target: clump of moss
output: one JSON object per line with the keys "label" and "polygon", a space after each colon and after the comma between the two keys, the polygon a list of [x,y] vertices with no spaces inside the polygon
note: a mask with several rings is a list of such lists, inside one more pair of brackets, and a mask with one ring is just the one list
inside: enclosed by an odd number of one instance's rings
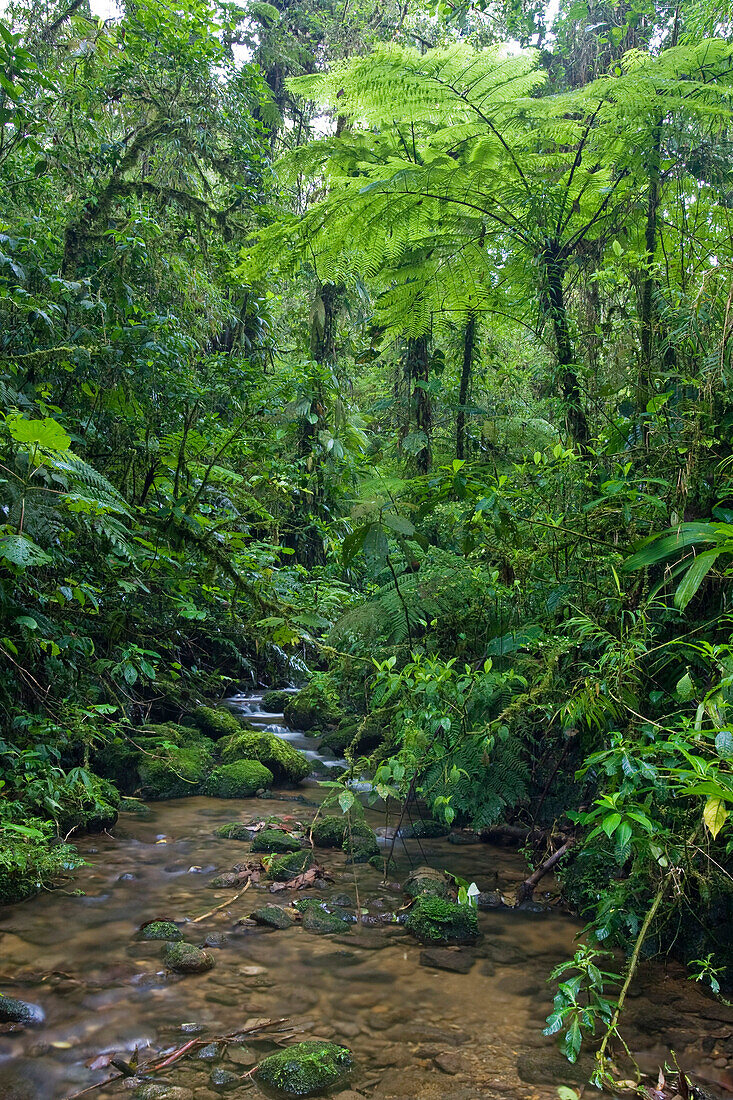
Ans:
{"label": "clump of moss", "polygon": [[308,850],[290,853],[280,856],[274,855],[265,861],[268,877],[278,881],[288,881],[295,878],[309,869],[313,862],[312,853]]}
{"label": "clump of moss", "polygon": [[285,1096],[296,1097],[306,1097],[322,1092],[338,1083],[344,1083],[353,1068],[354,1062],[351,1052],[346,1048],[333,1043],[313,1041],[306,1041],[277,1052],[265,1058],[256,1068],[255,1075],[257,1082]]}
{"label": "clump of moss", "polygon": [[458,904],[439,897],[420,897],[416,902],[405,924],[406,930],[422,943],[431,944],[451,944],[472,943],[478,936],[478,919],[476,911],[472,906]]}
{"label": "clump of moss", "polygon": [[246,798],[256,794],[258,790],[269,788],[273,782],[273,774],[258,761],[242,760],[220,766],[213,771],[204,784],[203,793],[212,797],[227,798]]}
{"label": "clump of moss", "polygon": [[294,922],[293,918],[288,911],[280,906],[274,905],[264,905],[252,912],[250,916],[257,924],[282,930],[291,927]]}
{"label": "clump of moss", "polygon": [[301,844],[299,840],[282,830],[274,828],[265,828],[256,833],[251,847],[252,853],[280,853],[297,852],[301,850]]}
{"label": "clump of moss", "polygon": [[311,827],[311,838],[314,845],[323,848],[331,848],[340,847],[343,843],[346,832],[346,818],[342,815],[327,815],[316,818]]}
{"label": "clump of moss", "polygon": [[392,715],[387,708],[380,708],[362,717],[349,715],[341,719],[337,728],[325,734],[321,741],[321,747],[326,747],[342,756],[350,747],[352,752],[361,755],[369,754],[380,745],[389,729]]}
{"label": "clump of moss", "polygon": [[254,828],[238,822],[231,822],[218,827],[214,832],[217,837],[242,841],[248,841],[252,839],[254,834]]}
{"label": "clump of moss", "polygon": [[178,942],[183,939],[183,935],[180,929],[171,921],[159,920],[146,923],[136,935],[137,939],[143,941],[159,941]]}
{"label": "clump of moss", "polygon": [[328,731],[336,728],[343,714],[336,692],[325,676],[321,676],[297,693],[290,695],[284,707],[285,722],[290,728],[305,731]]}
{"label": "clump of moss", "polygon": [[341,934],[350,931],[350,924],[354,922],[352,915],[340,907],[330,908],[326,907],[316,899],[307,899],[302,902],[296,903],[296,907],[303,913],[302,926],[304,930],[320,935],[329,934]]}
{"label": "clump of moss", "polygon": [[191,711],[191,719],[200,731],[215,741],[227,736],[235,735],[242,732],[243,725],[232,713],[225,709],[200,706]]}
{"label": "clump of moss", "polygon": [[52,885],[55,879],[80,865],[83,861],[71,845],[55,843],[51,823],[40,819],[26,817],[27,812],[21,803],[6,803],[4,809],[15,806],[24,831],[21,835],[15,830],[11,821],[0,821],[0,904],[12,904],[33,896],[43,888]]}
{"label": "clump of moss", "polygon": [[163,954],[163,960],[168,968],[181,973],[202,973],[213,968],[214,960],[212,956],[193,945],[181,942],[168,944]]}
{"label": "clump of moss", "polygon": [[236,735],[226,738],[221,745],[222,761],[227,762],[245,759],[258,761],[266,766],[272,773],[276,782],[292,784],[297,784],[311,772],[311,765],[302,753],[286,741],[267,731],[240,731]]}
{"label": "clump of moss", "polygon": [[280,714],[284,713],[284,708],[290,700],[293,693],[283,690],[270,690],[263,695],[262,706],[264,711],[271,714]]}
{"label": "clump of moss", "polygon": [[185,747],[171,745],[165,748],[158,746],[148,750],[155,755],[144,756],[139,766],[139,773],[143,797],[153,800],[159,800],[185,797],[199,792],[213,761],[210,753],[204,745],[193,744]]}

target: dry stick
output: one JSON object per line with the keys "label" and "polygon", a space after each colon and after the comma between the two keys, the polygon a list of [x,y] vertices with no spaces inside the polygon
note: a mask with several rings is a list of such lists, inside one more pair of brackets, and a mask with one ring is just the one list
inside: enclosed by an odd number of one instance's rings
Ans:
{"label": "dry stick", "polygon": [[252,880],[249,878],[244,888],[237,894],[233,897],[225,901],[211,910],[193,919],[190,923],[194,924],[199,922],[232,904],[238,900],[249,888]]}
{"label": "dry stick", "polygon": [[560,860],[574,844],[574,838],[571,838],[546,860],[525,880],[520,885],[517,894],[517,905],[531,900],[535,888],[539,882]]}

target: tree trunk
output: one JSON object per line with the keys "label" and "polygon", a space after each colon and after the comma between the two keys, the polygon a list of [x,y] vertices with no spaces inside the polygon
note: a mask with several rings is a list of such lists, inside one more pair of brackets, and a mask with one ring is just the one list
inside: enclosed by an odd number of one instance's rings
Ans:
{"label": "tree trunk", "polygon": [[555,242],[548,242],[543,258],[545,278],[545,304],[552,321],[556,347],[557,371],[565,413],[567,430],[572,440],[584,451],[589,439],[589,431],[583,404],[582,394],[577,374],[564,295],[563,279],[566,267],[560,256]]}
{"label": "tree trunk", "polygon": [[456,424],[456,457],[462,460],[465,456],[465,425],[466,421],[465,410],[469,396],[475,350],[476,326],[476,315],[471,312],[468,316],[464,332],[462,368],[460,382],[458,403],[459,405]]}
{"label": "tree trunk", "polygon": [[424,434],[426,440],[425,445],[415,456],[417,469],[420,474],[425,474],[429,471],[431,463],[431,444],[432,410],[430,393],[426,387],[429,381],[429,351],[428,336],[408,338],[405,364],[407,377],[412,387],[410,403],[415,415],[415,430]]}
{"label": "tree trunk", "polygon": [[640,412],[644,412],[653,391],[653,384],[655,344],[655,323],[654,298],[655,282],[652,269],[656,248],[656,239],[660,198],[660,171],[662,120],[659,116],[654,127],[652,143],[649,155],[649,178],[645,235],[645,241],[647,272],[641,287],[640,300],[640,320],[641,366],[639,384],[638,404]]}

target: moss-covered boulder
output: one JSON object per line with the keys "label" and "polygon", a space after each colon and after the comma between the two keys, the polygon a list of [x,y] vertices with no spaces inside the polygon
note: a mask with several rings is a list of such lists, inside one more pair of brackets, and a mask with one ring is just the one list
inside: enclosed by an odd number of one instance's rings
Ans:
{"label": "moss-covered boulder", "polygon": [[346,1048],[330,1042],[308,1041],[299,1043],[266,1057],[257,1067],[254,1074],[257,1084],[279,1096],[288,1097],[306,1097],[321,1093],[337,1084],[344,1085],[353,1069],[354,1060],[350,1051]]}
{"label": "moss-covered boulder", "polygon": [[458,904],[439,897],[420,897],[415,903],[405,924],[406,930],[423,944],[461,944],[474,942],[479,935],[477,911],[471,906]]}
{"label": "moss-covered boulder", "polygon": [[401,834],[404,838],[429,839],[439,838],[448,836],[450,832],[450,828],[445,824],[435,820],[427,819],[415,821],[401,829]]}
{"label": "moss-covered boulder", "polygon": [[321,935],[334,934],[342,934],[350,931],[350,924],[354,922],[352,915],[339,907],[329,908],[314,899],[310,899],[298,906],[302,913],[302,928],[309,932]]}
{"label": "moss-covered boulder", "polygon": [[211,797],[226,798],[242,798],[251,797],[260,790],[269,788],[273,782],[273,774],[258,761],[242,760],[220,766],[213,771],[204,784],[203,793]]}
{"label": "moss-covered boulder", "polygon": [[256,760],[266,766],[272,773],[276,782],[282,784],[297,784],[311,773],[311,764],[302,753],[286,741],[267,731],[242,731],[221,741],[221,759],[226,763],[239,760]]}
{"label": "moss-covered boulder", "polygon": [[353,754],[364,755],[369,754],[380,745],[389,732],[392,718],[392,712],[382,707],[364,716],[347,715],[341,719],[336,729],[326,733],[321,740],[321,747],[326,747],[342,757],[348,748]]}
{"label": "moss-covered boulder", "polygon": [[152,811],[144,802],[137,798],[129,797],[125,797],[121,799],[119,807],[119,812],[124,812],[140,818],[147,818],[152,815]]}
{"label": "moss-covered boulder", "polygon": [[265,862],[268,877],[277,881],[290,881],[309,869],[314,861],[310,849],[283,855],[274,855],[267,858]]}
{"label": "moss-covered boulder", "polygon": [[290,695],[284,707],[284,718],[287,725],[294,730],[327,732],[336,728],[343,715],[338,698],[334,690],[324,677],[311,683],[295,694]]}
{"label": "moss-covered boulder", "polygon": [[345,830],[342,846],[347,855],[347,864],[357,864],[368,863],[381,852],[374,831],[363,821],[357,819],[351,822],[351,827]]}
{"label": "moss-covered boulder", "polygon": [[439,897],[449,899],[452,895],[452,887],[447,878],[441,871],[425,866],[421,866],[412,872],[404,883],[403,890],[409,897],[414,898],[425,896]]}
{"label": "moss-covered boulder", "polygon": [[179,942],[183,940],[183,935],[180,929],[171,921],[159,920],[149,922],[142,926],[135,938],[142,941],[158,941]]}
{"label": "moss-covered boulder", "polygon": [[262,707],[265,712],[271,714],[283,714],[285,707],[290,700],[293,693],[285,690],[271,690],[264,693],[262,700]]}
{"label": "moss-covered boulder", "polygon": [[122,737],[114,737],[103,743],[93,752],[91,766],[96,774],[113,782],[124,795],[132,795],[139,785],[138,767],[142,755],[139,747]]}
{"label": "moss-covered boulder", "polygon": [[345,815],[326,815],[317,817],[311,827],[311,838],[314,845],[323,848],[331,848],[340,847],[343,843],[347,825]]}
{"label": "moss-covered boulder", "polygon": [[256,831],[254,827],[238,822],[232,822],[219,826],[215,831],[215,835],[221,838],[242,841],[250,841],[254,836]]}
{"label": "moss-covered boulder", "polygon": [[198,793],[213,763],[210,753],[205,745],[191,744],[185,747],[171,745],[165,748],[156,746],[149,750],[150,754],[143,757],[139,766],[140,783],[143,797],[152,800],[161,800],[185,797]]}
{"label": "moss-covered boulder", "polygon": [[280,906],[274,905],[263,905],[250,914],[250,918],[260,925],[277,929],[283,930],[292,926],[294,922],[294,918],[287,910]]}
{"label": "moss-covered boulder", "polygon": [[213,968],[214,960],[212,956],[193,945],[181,942],[168,944],[163,953],[163,961],[168,968],[177,972],[188,974],[205,972]]}
{"label": "moss-covered boulder", "polygon": [[239,734],[245,726],[227,709],[204,706],[198,706],[191,712],[190,718],[200,732],[215,741],[219,740],[224,737]]}
{"label": "moss-covered boulder", "polygon": [[295,837],[280,829],[274,828],[265,828],[257,832],[253,840],[251,849],[253,853],[278,853],[297,852],[301,850],[301,842]]}

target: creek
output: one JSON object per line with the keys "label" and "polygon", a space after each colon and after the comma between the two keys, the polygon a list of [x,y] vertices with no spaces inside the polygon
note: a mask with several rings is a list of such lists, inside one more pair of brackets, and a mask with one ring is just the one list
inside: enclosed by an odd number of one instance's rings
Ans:
{"label": "creek", "polygon": [[[113,834],[78,839],[85,862],[65,891],[57,891],[0,911],[1,991],[41,1005],[47,1017],[42,1027],[0,1034],[0,1099],[5,1100],[61,1100],[111,1075],[110,1066],[88,1067],[97,1056],[112,1052],[128,1061],[137,1047],[142,1060],[180,1046],[193,1036],[208,1038],[230,1033],[257,1019],[286,1019],[292,1039],[334,1039],[352,1048],[358,1066],[344,1098],[424,1100],[557,1100],[558,1084],[582,1084],[588,1065],[571,1068],[541,1031],[552,998],[545,980],[554,965],[571,954],[580,924],[554,904],[537,911],[496,908],[479,913],[481,936],[476,948],[450,951],[465,973],[433,968],[421,947],[398,926],[381,920],[406,904],[399,885],[416,865],[427,863],[509,896],[526,874],[526,866],[515,850],[482,843],[453,843],[449,838],[398,841],[388,884],[371,865],[348,866],[341,849],[315,852],[330,877],[326,887],[303,891],[306,896],[328,899],[345,894],[368,910],[370,923],[335,937],[310,934],[298,924],[278,932],[236,923],[266,901],[286,906],[298,897],[290,888],[273,895],[264,881],[198,924],[189,922],[235,896],[237,889],[211,889],[211,879],[249,856],[249,843],[216,837],[216,827],[234,820],[249,822],[275,815],[306,823],[314,817],[325,790],[311,779],[301,789],[238,802],[198,797],[151,804],[148,817],[122,814]],[[633,989],[623,1033],[644,1070],[653,1072],[671,1049],[721,1097],[733,1095],[733,1014],[684,978],[677,966],[646,965]],[[160,1075],[195,1100],[262,1095],[245,1073],[275,1045],[271,1031],[214,1051],[215,1059],[185,1058]],[[176,976],[163,969],[161,943],[136,941],[137,928],[154,917],[178,921],[187,941],[210,949],[216,964],[207,974]],[[281,716],[261,714],[257,695],[230,701],[249,721],[273,728],[309,753],[320,771],[339,762],[318,751],[318,740],[284,730]],[[210,1074],[217,1068],[236,1072],[243,1079],[225,1094],[215,1087]],[[101,1100],[130,1095],[120,1082],[88,1094]],[[385,814],[366,809],[367,820],[376,827],[385,825]],[[541,901],[554,900],[552,883]]]}

